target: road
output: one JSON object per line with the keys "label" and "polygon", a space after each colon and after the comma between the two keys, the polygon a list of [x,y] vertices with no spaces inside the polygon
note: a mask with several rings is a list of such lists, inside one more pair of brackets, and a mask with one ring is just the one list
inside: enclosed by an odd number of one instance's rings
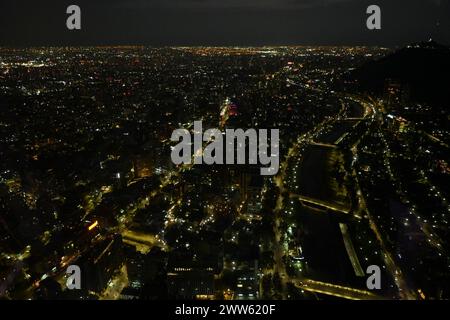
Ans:
{"label": "road", "polygon": [[[290,281],[303,290],[354,300],[372,300],[382,298],[372,293],[366,291],[323,282],[309,279],[289,278],[286,273],[286,269],[282,258],[285,254],[284,248],[282,243],[280,243],[281,235],[280,227],[282,216],[280,214],[283,208],[283,196],[287,191],[284,183],[286,176],[287,165],[292,157],[299,156],[300,146],[305,143],[313,143],[327,147],[336,147],[335,144],[328,144],[318,143],[314,141],[315,132],[319,132],[324,124],[320,124],[311,132],[299,137],[298,141],[291,147],[285,160],[281,165],[280,174],[274,179],[281,192],[277,201],[275,227],[275,249],[274,253],[275,267],[275,272],[279,273],[283,280],[283,284]],[[388,270],[395,280],[402,297],[408,299],[416,298],[414,294],[408,287],[403,277],[402,273],[395,263],[390,252],[388,252],[376,225],[369,214],[369,223],[377,238],[383,251],[384,260]],[[376,110],[373,104],[353,96],[351,99],[359,103],[364,107],[364,117],[355,119],[358,121],[362,121],[366,119],[375,119]],[[342,211],[342,210],[316,199],[305,198],[288,192],[291,197],[297,197],[303,201],[310,202],[316,205],[322,206],[327,209]],[[357,194],[361,197],[359,202],[362,207],[358,211],[367,210],[363,196],[358,184]],[[353,146],[352,150],[357,150],[356,146]],[[337,139],[340,143],[342,136]],[[354,171],[353,176],[357,178]],[[342,134],[347,136],[347,133]]]}

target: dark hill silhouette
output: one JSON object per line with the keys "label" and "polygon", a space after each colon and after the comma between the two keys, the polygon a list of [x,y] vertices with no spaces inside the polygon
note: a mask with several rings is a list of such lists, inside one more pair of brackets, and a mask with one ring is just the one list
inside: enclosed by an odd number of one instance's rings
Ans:
{"label": "dark hill silhouette", "polygon": [[450,48],[439,44],[430,40],[430,41],[410,45],[391,54],[381,59],[369,62],[354,70],[347,75],[350,80],[357,80],[358,88],[362,90],[378,94],[382,94],[387,80],[393,80],[405,85],[409,86],[411,99],[419,102],[424,102],[443,107],[450,105]]}

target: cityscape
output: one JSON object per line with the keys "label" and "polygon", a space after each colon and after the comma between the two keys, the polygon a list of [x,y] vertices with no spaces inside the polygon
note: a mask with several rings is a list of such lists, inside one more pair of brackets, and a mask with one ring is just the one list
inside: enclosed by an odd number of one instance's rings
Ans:
{"label": "cityscape", "polygon": [[[144,46],[0,48],[0,299],[162,300],[434,300],[450,298],[449,216],[450,212],[449,104],[448,79],[450,48],[429,40],[399,49],[370,46],[167,47],[157,48]],[[180,128],[194,132],[194,121],[202,121],[204,129],[279,129],[280,167],[276,176],[261,176],[259,166],[251,164],[219,165],[174,164],[171,160],[172,132]],[[67,268],[74,265],[81,269],[81,287],[72,291],[67,285]],[[375,291],[367,287],[368,267],[377,266],[381,272],[381,284]],[[400,56],[405,65],[395,61]]]}

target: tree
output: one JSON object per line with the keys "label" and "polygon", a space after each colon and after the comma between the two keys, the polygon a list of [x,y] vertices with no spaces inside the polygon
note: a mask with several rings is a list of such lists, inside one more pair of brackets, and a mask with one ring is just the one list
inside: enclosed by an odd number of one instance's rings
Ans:
{"label": "tree", "polygon": [[274,274],[273,279],[273,284],[275,288],[278,292],[282,291],[282,281],[280,276],[278,272]]}
{"label": "tree", "polygon": [[272,289],[273,283],[272,278],[272,274],[268,274],[263,276],[262,280],[263,298],[266,299],[271,299],[272,297]]}

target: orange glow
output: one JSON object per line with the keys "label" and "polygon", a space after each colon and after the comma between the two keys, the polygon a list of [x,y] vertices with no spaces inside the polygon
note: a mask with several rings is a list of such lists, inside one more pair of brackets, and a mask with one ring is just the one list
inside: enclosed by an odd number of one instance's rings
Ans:
{"label": "orange glow", "polygon": [[418,292],[421,298],[424,300],[426,299],[426,297],[422,290],[420,289],[418,289]]}
{"label": "orange glow", "polygon": [[98,221],[95,221],[93,224],[88,227],[89,232],[90,231],[94,229],[94,228],[98,226]]}

